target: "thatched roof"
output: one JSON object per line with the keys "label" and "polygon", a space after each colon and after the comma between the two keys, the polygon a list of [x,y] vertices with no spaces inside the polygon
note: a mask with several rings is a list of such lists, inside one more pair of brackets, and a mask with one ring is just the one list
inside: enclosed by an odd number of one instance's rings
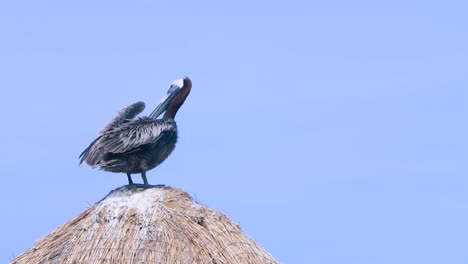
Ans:
{"label": "thatched roof", "polygon": [[156,187],[148,188],[124,186],[109,193],[105,198],[35,243],[32,247],[12,261],[12,263],[58,263],[62,264],[71,263],[215,263],[278,263],[270,254],[243,233],[239,226],[231,222],[228,217],[193,200],[187,193],[175,188],[165,187]]}

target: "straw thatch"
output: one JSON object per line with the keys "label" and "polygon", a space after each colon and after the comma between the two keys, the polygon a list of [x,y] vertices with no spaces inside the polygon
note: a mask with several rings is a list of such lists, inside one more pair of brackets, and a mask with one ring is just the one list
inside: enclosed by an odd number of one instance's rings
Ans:
{"label": "straw thatch", "polygon": [[231,222],[228,217],[195,201],[186,193],[176,188],[164,187],[145,188],[124,186],[111,192],[103,199],[73,219],[64,224],[50,234],[36,242],[31,248],[12,261],[12,263],[58,263],[62,264],[71,263],[210,263],[214,264],[227,263],[278,263],[270,254],[243,233],[239,226]]}

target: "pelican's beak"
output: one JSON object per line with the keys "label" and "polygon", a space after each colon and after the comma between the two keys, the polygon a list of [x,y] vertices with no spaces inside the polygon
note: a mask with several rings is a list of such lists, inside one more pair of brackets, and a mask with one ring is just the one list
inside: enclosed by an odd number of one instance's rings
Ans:
{"label": "pelican's beak", "polygon": [[155,119],[160,116],[163,112],[167,110],[168,106],[171,101],[180,91],[183,88],[184,84],[184,77],[173,82],[170,86],[166,94],[162,99],[160,103],[151,114],[150,117],[154,119]]}

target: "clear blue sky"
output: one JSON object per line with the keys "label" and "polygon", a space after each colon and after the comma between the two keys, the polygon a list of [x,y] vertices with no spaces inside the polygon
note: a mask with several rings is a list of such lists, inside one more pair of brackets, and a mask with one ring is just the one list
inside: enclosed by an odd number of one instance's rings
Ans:
{"label": "clear blue sky", "polygon": [[176,118],[180,131],[179,142],[173,154],[164,164],[148,173],[150,183],[161,183],[184,189],[203,203],[225,213],[279,260],[285,263],[452,263],[468,263],[468,5],[466,1],[398,1],[262,1],[233,1],[229,4],[221,1],[75,1],[1,1],[0,6],[0,110],[2,114],[0,161],[3,187],[0,193],[1,217],[0,263],[7,262],[31,246],[35,241],[86,209],[113,189],[127,183],[125,175],[105,172],[78,165],[78,156],[115,112],[125,105],[141,100],[147,104],[146,115],[155,107],[171,82],[185,75],[193,79],[193,91]]}

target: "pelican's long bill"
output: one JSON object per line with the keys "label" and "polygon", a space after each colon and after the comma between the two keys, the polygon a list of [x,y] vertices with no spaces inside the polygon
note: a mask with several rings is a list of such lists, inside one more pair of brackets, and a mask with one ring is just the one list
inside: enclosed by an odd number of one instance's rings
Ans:
{"label": "pelican's long bill", "polygon": [[173,82],[168,90],[166,94],[162,99],[160,103],[153,111],[150,116],[151,118],[155,119],[159,117],[163,112],[167,110],[168,106],[171,101],[178,93],[183,87],[184,85],[184,79],[182,78]]}

